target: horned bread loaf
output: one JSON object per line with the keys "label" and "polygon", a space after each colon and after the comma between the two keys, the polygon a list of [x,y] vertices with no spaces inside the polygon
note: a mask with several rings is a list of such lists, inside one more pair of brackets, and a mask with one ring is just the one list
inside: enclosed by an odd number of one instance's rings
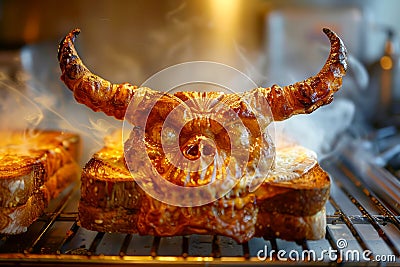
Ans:
{"label": "horned bread loaf", "polygon": [[79,177],[80,169],[77,163],[79,154],[80,142],[79,136],[71,133],[64,133],[56,131],[34,131],[28,132],[11,131],[7,132],[0,132],[0,233],[5,234],[18,234],[26,231],[29,225],[42,215],[50,200],[55,197],[70,184]]}
{"label": "horned bread loaf", "polygon": [[84,168],[81,178],[81,197],[79,205],[79,222],[81,226],[94,231],[107,232],[138,233],[142,235],[169,236],[195,234],[217,234],[231,237],[240,242],[244,242],[255,236],[272,237],[277,237],[288,240],[319,239],[324,237],[326,224],[325,209],[325,204],[329,195],[330,183],[329,177],[318,164],[314,153],[300,146],[294,146],[278,148],[274,167],[269,176],[255,192],[243,194],[236,194],[236,187],[225,196],[211,203],[196,207],[176,207],[158,201],[145,193],[137,184],[125,165],[122,144],[120,134],[115,134],[107,139],[104,147],[94,155]]}

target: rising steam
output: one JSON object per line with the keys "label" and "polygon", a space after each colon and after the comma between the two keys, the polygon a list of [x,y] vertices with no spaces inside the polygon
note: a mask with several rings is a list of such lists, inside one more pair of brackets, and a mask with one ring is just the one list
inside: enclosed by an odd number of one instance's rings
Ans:
{"label": "rising steam", "polygon": [[[69,94],[59,79],[59,73],[56,60],[48,60],[41,50],[34,47],[23,48],[19,56],[20,60],[19,65],[14,67],[10,70],[0,70],[0,118],[1,122],[0,127],[0,131],[19,131],[27,142],[34,132],[31,130],[56,130],[76,133],[81,136],[83,145],[83,154],[81,158],[81,165],[85,164],[95,151],[104,145],[104,137],[113,131],[122,127],[118,122],[102,114],[94,113],[82,105],[75,103],[74,99]],[[45,64],[38,64],[35,58],[39,56]]]}
{"label": "rising steam", "polygon": [[328,156],[335,152],[336,145],[340,143],[340,139],[342,135],[351,124],[353,120],[355,112],[355,107],[353,102],[345,99],[337,99],[329,105],[319,109],[310,114],[304,115],[298,115],[282,122],[275,122],[276,140],[278,146],[283,146],[289,143],[294,143],[299,144],[315,151],[320,159]]}

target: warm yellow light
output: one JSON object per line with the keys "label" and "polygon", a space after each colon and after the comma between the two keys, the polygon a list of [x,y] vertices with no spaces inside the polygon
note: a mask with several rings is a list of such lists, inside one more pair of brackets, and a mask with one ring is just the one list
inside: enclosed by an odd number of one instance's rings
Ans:
{"label": "warm yellow light", "polygon": [[220,11],[225,14],[228,11],[232,11],[237,8],[238,4],[239,4],[240,0],[211,0],[211,4]]}
{"label": "warm yellow light", "polygon": [[392,68],[393,64],[392,59],[388,56],[383,56],[380,60],[380,64],[383,69],[386,70],[390,70]]}
{"label": "warm yellow light", "polygon": [[244,28],[241,24],[243,18],[241,9],[243,8],[243,0],[208,0],[209,14],[209,26],[206,39],[207,45],[210,48],[207,52],[207,56],[216,61],[220,61],[225,63],[234,64],[231,60],[234,60],[232,56],[236,51],[236,42],[242,38],[241,34],[243,34]]}
{"label": "warm yellow light", "polygon": [[240,0],[211,0],[210,3],[212,11],[212,17],[214,21],[213,25],[216,29],[219,34],[225,37],[224,39],[232,39],[234,34],[237,30],[238,26],[240,2]]}

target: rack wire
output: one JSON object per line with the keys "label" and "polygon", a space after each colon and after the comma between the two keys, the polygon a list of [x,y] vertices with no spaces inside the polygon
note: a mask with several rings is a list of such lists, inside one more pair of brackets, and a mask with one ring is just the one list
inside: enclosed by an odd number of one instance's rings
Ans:
{"label": "rack wire", "polygon": [[[331,195],[327,204],[327,220],[326,235],[324,239],[315,241],[290,242],[279,239],[254,238],[243,244],[236,243],[233,239],[222,236],[193,235],[162,238],[150,236],[141,236],[133,234],[107,233],[88,231],[77,224],[77,204],[79,200],[79,184],[73,185],[51,203],[44,215],[30,227],[26,233],[14,236],[3,236],[0,240],[0,264],[17,265],[35,265],[58,264],[78,266],[87,265],[107,266],[114,265],[144,265],[151,266],[161,264],[167,266],[171,265],[246,266],[254,266],[270,264],[283,265],[293,264],[301,266],[347,264],[363,266],[367,263],[371,266],[392,266],[400,264],[400,217],[395,208],[379,198],[344,156],[338,157],[321,163],[330,174],[332,179]],[[271,252],[286,251],[285,260],[277,253]]]}

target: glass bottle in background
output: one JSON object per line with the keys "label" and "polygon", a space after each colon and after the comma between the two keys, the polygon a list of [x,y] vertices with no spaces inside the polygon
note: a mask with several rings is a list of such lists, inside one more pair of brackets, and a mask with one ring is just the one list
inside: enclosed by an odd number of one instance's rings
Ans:
{"label": "glass bottle in background", "polygon": [[372,94],[376,96],[375,103],[375,110],[373,118],[374,122],[377,126],[384,126],[396,124],[400,126],[400,79],[399,64],[398,41],[396,33],[391,28],[385,28],[386,39],[382,56],[375,62],[371,65],[370,72],[370,85],[372,92]]}

